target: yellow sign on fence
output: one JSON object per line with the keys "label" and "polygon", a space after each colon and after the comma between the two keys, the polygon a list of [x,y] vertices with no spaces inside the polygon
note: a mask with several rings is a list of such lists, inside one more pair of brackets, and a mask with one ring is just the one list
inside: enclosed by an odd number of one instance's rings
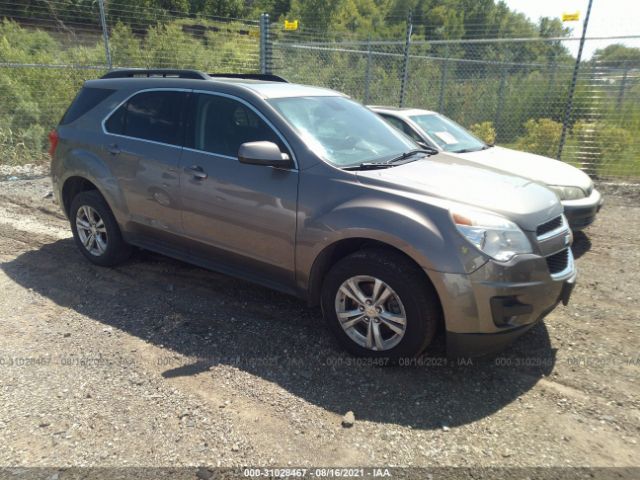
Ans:
{"label": "yellow sign on fence", "polygon": [[579,20],[579,11],[577,11],[573,13],[563,13],[562,16],[562,21],[564,22],[577,21]]}
{"label": "yellow sign on fence", "polygon": [[299,21],[295,20],[291,21],[285,20],[284,23],[284,30],[294,31],[298,29],[299,25]]}

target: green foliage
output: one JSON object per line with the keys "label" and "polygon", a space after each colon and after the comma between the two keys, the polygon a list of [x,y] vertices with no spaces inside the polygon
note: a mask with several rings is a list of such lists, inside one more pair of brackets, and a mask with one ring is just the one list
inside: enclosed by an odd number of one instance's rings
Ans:
{"label": "green foliage", "polygon": [[627,47],[621,44],[613,44],[601,49],[596,50],[593,56],[593,62],[597,63],[600,65],[617,67],[622,66],[636,67],[640,66],[640,49],[637,48]]}
{"label": "green foliage", "polygon": [[612,165],[620,165],[627,155],[637,159],[637,155],[631,156],[632,139],[632,133],[623,128],[603,122],[591,122],[580,120],[572,128],[572,139],[582,153],[581,157],[582,167],[590,173],[597,174],[606,164],[610,170]]}
{"label": "green foliage", "polygon": [[538,119],[530,119],[525,122],[524,127],[526,132],[524,136],[517,140],[516,145],[517,149],[554,158],[556,156],[562,130],[562,124],[547,118],[542,118]]}
{"label": "green foliage", "polygon": [[496,132],[493,125],[493,122],[489,121],[485,121],[471,125],[470,130],[475,136],[481,139],[488,144],[494,144],[496,139]]}
{"label": "green foliage", "polygon": [[44,137],[44,129],[39,125],[34,125],[18,134],[7,128],[0,128],[0,155],[1,163],[11,165],[16,165],[28,163],[41,163],[47,159],[46,155],[43,150],[42,144]]}
{"label": "green foliage", "polygon": [[[259,43],[243,22],[219,22],[201,19],[184,19],[176,21],[160,23],[149,28],[145,35],[134,33],[131,27],[121,22],[116,24],[111,31],[110,42],[114,65],[124,67],[196,68],[212,72],[255,72],[258,68]],[[0,163],[23,163],[43,159],[47,146],[46,133],[55,126],[85,80],[101,76],[106,70],[99,69],[28,67],[0,68]],[[65,48],[49,34],[39,30],[25,29],[15,22],[4,20],[0,22],[0,62],[47,65],[51,64],[104,65],[104,50],[101,40],[90,46],[82,45]],[[195,23],[201,31],[200,35],[188,33]]]}

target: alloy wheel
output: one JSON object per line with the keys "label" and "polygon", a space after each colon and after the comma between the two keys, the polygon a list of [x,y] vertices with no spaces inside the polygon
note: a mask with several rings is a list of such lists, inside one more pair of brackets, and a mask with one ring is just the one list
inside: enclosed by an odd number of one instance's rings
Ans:
{"label": "alloy wheel", "polygon": [[404,307],[398,295],[391,287],[381,280],[372,276],[361,275],[350,278],[343,282],[336,295],[335,302],[336,315],[343,330],[353,341],[362,347],[370,350],[379,351],[389,350],[397,345],[403,339],[407,325],[407,319]]}
{"label": "alloy wheel", "polygon": [[104,254],[107,248],[108,239],[107,234],[106,227],[103,220],[95,209],[86,205],[82,205],[77,211],[75,223],[78,235],[81,242],[85,249],[94,256],[100,256]]}

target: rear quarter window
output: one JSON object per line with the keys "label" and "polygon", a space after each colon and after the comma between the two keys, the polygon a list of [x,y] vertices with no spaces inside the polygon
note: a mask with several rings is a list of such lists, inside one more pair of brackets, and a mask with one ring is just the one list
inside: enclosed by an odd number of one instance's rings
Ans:
{"label": "rear quarter window", "polygon": [[83,87],[65,113],[60,122],[60,125],[65,125],[73,122],[84,115],[115,92],[115,90],[111,89],[97,88]]}

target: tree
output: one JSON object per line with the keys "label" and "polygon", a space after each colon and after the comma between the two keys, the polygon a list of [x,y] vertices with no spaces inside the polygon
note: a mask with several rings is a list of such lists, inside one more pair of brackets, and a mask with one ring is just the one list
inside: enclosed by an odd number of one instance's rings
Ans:
{"label": "tree", "polygon": [[593,56],[593,61],[600,65],[613,67],[628,66],[640,66],[640,49],[630,47],[620,44],[613,44],[601,49],[596,50]]}

